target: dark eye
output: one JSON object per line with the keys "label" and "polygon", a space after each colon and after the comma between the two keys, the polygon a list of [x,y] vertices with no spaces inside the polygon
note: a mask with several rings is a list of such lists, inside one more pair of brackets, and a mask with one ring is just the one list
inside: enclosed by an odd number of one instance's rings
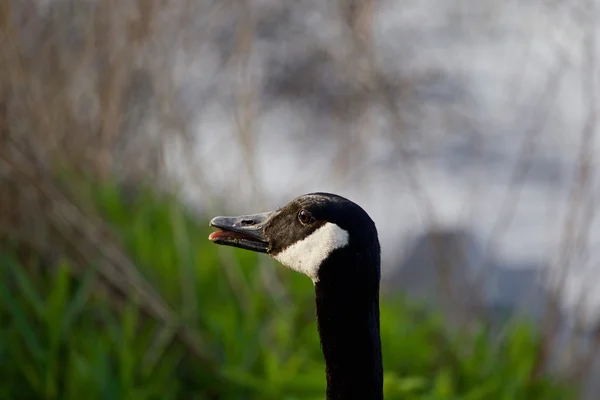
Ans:
{"label": "dark eye", "polygon": [[307,210],[304,209],[300,211],[298,215],[298,219],[303,225],[307,225],[313,222],[315,220],[314,219],[311,213]]}

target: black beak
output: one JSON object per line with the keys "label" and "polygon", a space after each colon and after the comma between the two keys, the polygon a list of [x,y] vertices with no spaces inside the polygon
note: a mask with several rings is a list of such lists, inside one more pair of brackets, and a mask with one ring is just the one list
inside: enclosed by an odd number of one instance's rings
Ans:
{"label": "black beak", "polygon": [[216,217],[211,220],[209,225],[220,230],[210,234],[208,238],[216,244],[231,246],[262,253],[266,253],[269,246],[268,240],[265,236],[264,231],[265,226],[273,212],[268,212],[259,214],[234,217]]}

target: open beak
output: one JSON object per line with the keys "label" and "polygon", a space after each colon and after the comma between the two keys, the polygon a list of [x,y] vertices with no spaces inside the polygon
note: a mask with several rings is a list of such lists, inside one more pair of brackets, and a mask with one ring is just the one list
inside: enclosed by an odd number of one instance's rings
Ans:
{"label": "open beak", "polygon": [[266,253],[270,244],[264,234],[264,228],[266,224],[273,212],[267,212],[259,214],[234,217],[216,217],[211,220],[209,225],[219,229],[219,230],[210,234],[208,238],[216,244],[231,246],[262,253]]}

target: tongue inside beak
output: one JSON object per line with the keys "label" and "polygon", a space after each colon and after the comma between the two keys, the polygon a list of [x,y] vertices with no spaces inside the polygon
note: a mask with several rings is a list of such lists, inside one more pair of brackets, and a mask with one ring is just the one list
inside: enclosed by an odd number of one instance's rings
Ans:
{"label": "tongue inside beak", "polygon": [[227,238],[232,239],[236,239],[257,240],[250,237],[250,236],[239,233],[228,231],[219,230],[211,233],[208,238],[209,240],[213,241],[217,239],[225,239]]}

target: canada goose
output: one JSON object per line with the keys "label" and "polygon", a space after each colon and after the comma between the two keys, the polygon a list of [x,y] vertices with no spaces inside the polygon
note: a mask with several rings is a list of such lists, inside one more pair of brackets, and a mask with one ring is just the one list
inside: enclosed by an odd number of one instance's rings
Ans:
{"label": "canada goose", "polygon": [[325,364],[328,400],[372,400],[383,399],[383,371],[380,336],[379,305],[380,261],[380,246],[375,225],[369,216],[360,206],[340,196],[326,193],[313,193],[300,196],[276,211],[235,217],[215,217],[209,224],[219,230],[210,234],[209,239],[217,244],[226,245],[268,254],[284,265],[311,278],[315,286],[317,323]]}

